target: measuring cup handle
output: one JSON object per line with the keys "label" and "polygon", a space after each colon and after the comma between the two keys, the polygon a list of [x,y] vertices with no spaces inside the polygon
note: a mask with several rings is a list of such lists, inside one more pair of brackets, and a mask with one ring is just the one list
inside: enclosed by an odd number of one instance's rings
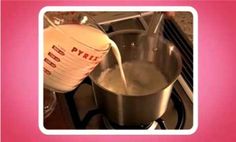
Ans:
{"label": "measuring cup handle", "polygon": [[95,19],[93,18],[94,17],[87,13],[82,13],[77,17],[80,19],[85,16],[88,16],[91,21],[88,21],[93,24],[103,32],[106,34],[106,32],[103,27],[99,25]]}
{"label": "measuring cup handle", "polygon": [[49,26],[55,27],[59,25],[71,24],[75,24],[86,25],[91,26],[100,30],[104,33],[106,34],[106,33],[102,26],[101,27],[93,17],[92,15],[87,12],[48,12],[44,14],[44,28],[48,27]]}

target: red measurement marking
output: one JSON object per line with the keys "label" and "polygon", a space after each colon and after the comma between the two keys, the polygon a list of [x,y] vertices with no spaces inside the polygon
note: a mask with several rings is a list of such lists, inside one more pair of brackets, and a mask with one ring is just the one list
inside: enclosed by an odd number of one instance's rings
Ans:
{"label": "red measurement marking", "polygon": [[45,68],[44,69],[44,73],[49,74],[47,75],[51,75],[51,72]]}
{"label": "red measurement marking", "polygon": [[57,47],[54,45],[51,47],[58,53],[63,56],[65,55],[65,53]]}
{"label": "red measurement marking", "polygon": [[43,60],[51,66],[51,67],[56,68],[56,65],[48,59],[46,58]]}
{"label": "red measurement marking", "polygon": [[59,62],[60,62],[60,59],[52,53],[50,52],[47,54],[56,61]]}

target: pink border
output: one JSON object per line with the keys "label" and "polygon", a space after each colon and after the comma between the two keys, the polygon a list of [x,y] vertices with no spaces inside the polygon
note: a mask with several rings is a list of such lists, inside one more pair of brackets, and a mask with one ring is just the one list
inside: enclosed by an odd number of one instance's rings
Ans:
{"label": "pink border", "polygon": [[[236,137],[234,133],[236,126],[234,122],[236,114],[234,108],[236,108],[236,104],[234,100],[234,94],[236,91],[235,79],[234,74],[236,70],[236,65],[234,62],[236,50],[235,46],[236,44],[235,36],[236,30],[235,26],[236,22],[232,14],[236,8],[236,3],[232,2],[182,2],[178,3],[173,1],[165,2],[157,2],[153,1],[143,2],[133,0],[128,2],[124,1],[108,2],[109,1],[97,2],[88,1],[58,2],[53,1],[47,2],[2,2],[2,19],[1,23],[2,29],[2,65],[2,87],[1,99],[2,111],[2,140],[7,142],[18,141],[103,141],[144,141],[176,141],[182,142],[183,140],[192,141],[234,141]],[[192,6],[198,11],[199,21],[199,114],[199,128],[195,134],[188,136],[48,136],[41,133],[38,127],[38,104],[38,82],[37,78],[38,72],[38,28],[38,14],[40,9],[47,5],[135,5],[173,5],[188,5]]]}

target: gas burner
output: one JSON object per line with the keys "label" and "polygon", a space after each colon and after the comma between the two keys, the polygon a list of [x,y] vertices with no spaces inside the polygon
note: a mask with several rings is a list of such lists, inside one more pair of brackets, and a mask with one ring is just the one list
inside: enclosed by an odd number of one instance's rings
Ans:
{"label": "gas burner", "polygon": [[132,126],[123,126],[110,121],[105,117],[103,117],[104,124],[107,129],[118,129],[116,130],[123,129],[141,129],[152,130],[156,129],[156,128],[158,124],[156,121],[154,121],[148,124],[144,125],[140,125],[134,126],[136,125]]}

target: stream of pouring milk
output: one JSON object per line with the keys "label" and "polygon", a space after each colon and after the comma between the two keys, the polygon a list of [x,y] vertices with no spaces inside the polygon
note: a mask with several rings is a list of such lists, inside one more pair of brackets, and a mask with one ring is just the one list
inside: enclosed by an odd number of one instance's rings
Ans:
{"label": "stream of pouring milk", "polygon": [[110,42],[113,54],[114,54],[116,59],[118,63],[119,68],[121,76],[121,78],[123,82],[125,89],[126,93],[129,93],[126,91],[128,91],[127,87],[128,89],[127,82],[125,76],[123,67],[122,66],[122,61],[120,53],[118,48],[114,41],[110,40]]}

